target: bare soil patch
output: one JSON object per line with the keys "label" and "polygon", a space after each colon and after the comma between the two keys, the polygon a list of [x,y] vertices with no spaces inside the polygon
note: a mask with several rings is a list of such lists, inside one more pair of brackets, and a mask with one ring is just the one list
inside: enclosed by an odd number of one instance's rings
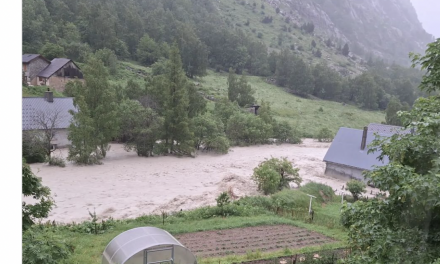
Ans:
{"label": "bare soil patch", "polygon": [[313,245],[315,246],[324,244],[335,241],[335,240],[313,231],[289,225],[276,225],[272,226],[263,226],[207,231],[183,234],[175,236],[181,243],[199,257],[216,257],[234,254],[236,255],[245,254],[249,251],[256,251],[267,252],[280,250],[286,248],[300,248]]}

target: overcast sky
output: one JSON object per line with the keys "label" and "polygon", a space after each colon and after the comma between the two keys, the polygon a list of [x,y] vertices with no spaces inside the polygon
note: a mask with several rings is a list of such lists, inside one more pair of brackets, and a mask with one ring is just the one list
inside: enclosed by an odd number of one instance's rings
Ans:
{"label": "overcast sky", "polygon": [[412,3],[416,10],[418,17],[424,28],[427,32],[433,35],[437,38],[440,38],[440,0],[411,0]]}

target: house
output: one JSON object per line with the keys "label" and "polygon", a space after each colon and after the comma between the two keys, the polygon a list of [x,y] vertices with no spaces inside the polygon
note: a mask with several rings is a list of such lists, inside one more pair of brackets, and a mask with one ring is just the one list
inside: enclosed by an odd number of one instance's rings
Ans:
{"label": "house", "polygon": [[74,78],[83,79],[83,75],[79,68],[72,60],[63,58],[56,58],[51,61],[51,63],[38,74],[38,79],[39,85],[45,85],[53,88],[58,91],[64,91],[65,85],[68,82],[74,79]]}
{"label": "house", "polygon": [[37,84],[37,79],[38,81],[37,75],[51,63],[51,62],[42,56],[38,54],[26,54],[22,55],[22,70],[24,74],[24,82],[28,83],[28,84],[36,86]]}
{"label": "house", "polygon": [[376,152],[368,154],[369,144],[375,139],[377,135],[384,137],[389,137],[396,133],[403,134],[411,133],[412,131],[404,130],[400,127],[377,124],[372,123],[362,130],[342,127],[340,128],[333,141],[323,160],[326,164],[325,174],[332,177],[340,178],[345,180],[354,178],[360,180],[365,181],[362,172],[374,169],[374,166],[385,166],[389,161],[387,157],[384,157],[383,162],[378,160],[380,153]]}
{"label": "house", "polygon": [[67,129],[70,125],[72,116],[69,112],[69,110],[75,110],[72,97],[66,98],[54,98],[52,92],[47,91],[44,98],[38,97],[22,98],[22,127],[23,133],[30,131],[38,131],[42,133],[46,131],[51,131],[54,136],[51,144],[55,147],[67,147],[70,143],[68,139],[68,133]]}
{"label": "house", "polygon": [[83,81],[83,75],[80,69],[72,60],[64,58],[55,58],[51,61],[49,61],[39,54],[24,54],[22,57],[22,68],[25,80],[28,84],[37,86],[42,85],[48,86],[60,92],[64,91],[66,83],[76,78]]}

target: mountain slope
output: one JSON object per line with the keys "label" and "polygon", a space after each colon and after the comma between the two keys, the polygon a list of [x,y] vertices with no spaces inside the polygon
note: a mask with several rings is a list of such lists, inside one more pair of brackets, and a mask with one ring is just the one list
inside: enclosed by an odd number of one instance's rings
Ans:
{"label": "mountain slope", "polygon": [[356,54],[367,58],[371,56],[382,58],[390,63],[394,62],[405,65],[409,65],[408,52],[424,52],[427,43],[432,41],[433,37],[424,30],[410,1],[411,0],[391,0],[387,1],[375,0],[361,0],[357,1],[349,0],[267,0],[272,6],[280,8],[282,16],[289,17],[295,22],[308,21],[315,23],[316,33],[326,38],[331,38],[341,45],[349,43],[352,51]]}

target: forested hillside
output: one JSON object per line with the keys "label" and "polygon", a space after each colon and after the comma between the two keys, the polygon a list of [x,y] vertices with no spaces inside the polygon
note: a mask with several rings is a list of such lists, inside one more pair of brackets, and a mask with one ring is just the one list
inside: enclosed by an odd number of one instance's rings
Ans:
{"label": "forested hillside", "polygon": [[[118,1],[81,0],[77,1],[57,0],[24,0],[23,5],[23,53],[40,53],[49,58],[64,56],[84,63],[89,55],[95,53],[106,65],[112,74],[116,73],[118,61],[134,60],[145,66],[156,65],[158,70],[168,57],[170,47],[175,41],[180,51],[182,64],[187,77],[204,76],[207,68],[227,72],[231,67],[236,73],[268,77],[268,81],[282,87],[287,91],[305,97],[314,97],[352,104],[371,110],[385,110],[391,99],[407,109],[421,93],[416,89],[423,75],[420,71],[393,64],[388,64],[377,56],[371,56],[367,59],[352,53],[351,43],[341,41],[318,32],[319,25],[315,26],[312,19],[301,16],[294,17],[295,13],[279,7],[282,1],[249,1],[225,0],[213,1],[191,0],[140,0]],[[384,27],[392,26],[394,22],[384,23]],[[388,43],[381,43],[380,47],[389,47]],[[321,1],[320,5],[324,8],[326,1]],[[294,6],[295,1],[285,2]],[[367,12],[373,13],[375,9]]]}

